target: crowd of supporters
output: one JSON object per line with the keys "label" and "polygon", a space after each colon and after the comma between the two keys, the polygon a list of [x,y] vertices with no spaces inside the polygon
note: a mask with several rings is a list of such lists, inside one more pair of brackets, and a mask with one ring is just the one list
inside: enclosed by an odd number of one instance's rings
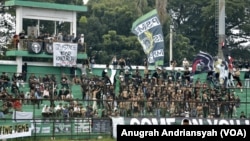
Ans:
{"label": "crowd of supporters", "polygon": [[81,34],[75,35],[75,33],[70,34],[66,32],[60,32],[56,35],[51,35],[48,33],[40,33],[40,35],[39,36],[34,34],[28,35],[30,36],[25,35],[25,31],[23,30],[18,34],[14,35],[12,41],[13,45],[16,49],[17,50],[19,46],[21,50],[22,49],[28,49],[30,45],[30,43],[35,42],[40,42],[42,45],[42,50],[46,50],[47,47],[50,46],[51,43],[56,42],[62,42],[77,43],[78,47],[78,51],[84,52],[85,50],[86,52],[86,45],[84,41],[84,34]]}
{"label": "crowd of supporters", "polygon": [[[18,111],[23,111],[22,104],[31,105],[36,105],[37,109],[41,109],[41,115],[45,117],[61,117],[65,118],[76,117],[106,117],[113,116],[136,117],[188,117],[211,118],[236,118],[240,117],[238,109],[240,105],[241,100],[236,92],[237,87],[227,88],[222,86],[218,87],[208,82],[199,79],[192,80],[190,69],[185,67],[184,71],[173,69],[169,71],[162,67],[158,67],[155,71],[150,71],[146,65],[142,72],[137,66],[134,70],[125,63],[117,59],[118,63],[116,65],[108,66],[103,70],[102,75],[88,75],[84,73],[79,76],[73,72],[77,69],[72,67],[71,75],[61,74],[60,81],[54,74],[41,76],[33,73],[29,75],[28,79],[25,82],[23,75],[14,73],[12,77],[5,72],[0,76],[1,88],[0,98],[4,102],[2,110],[4,114],[8,114],[8,109],[12,108]],[[75,99],[71,89],[71,85],[81,85],[81,99]],[[110,76],[111,70],[117,70],[112,81]],[[28,83],[29,91],[21,91],[20,87],[27,87]],[[43,104],[43,101],[50,101],[49,103]]]}
{"label": "crowd of supporters", "polygon": [[[121,116],[146,117],[144,116],[170,117],[174,117],[178,116],[189,117],[214,118],[229,118],[238,117],[237,110],[240,106],[240,100],[233,90],[234,89],[217,88],[206,83],[198,79],[191,83],[190,72],[187,68],[184,72],[178,71],[168,71],[162,68],[157,68],[157,70],[151,73],[147,70],[144,70],[144,75],[137,69],[131,73],[128,69],[121,70],[119,74],[115,78],[114,84],[115,86],[109,85],[110,81],[106,81],[104,74],[103,79],[96,79],[96,84],[91,86],[87,83],[84,85],[85,89],[85,95],[92,95],[92,96],[93,100],[97,98],[97,106],[93,104],[93,110],[96,110],[95,107],[104,107],[104,112],[115,113]],[[99,95],[93,94],[94,90],[101,88],[101,91]],[[116,94],[114,90],[117,84],[119,85],[119,94]],[[118,79],[120,83],[115,83]]]}

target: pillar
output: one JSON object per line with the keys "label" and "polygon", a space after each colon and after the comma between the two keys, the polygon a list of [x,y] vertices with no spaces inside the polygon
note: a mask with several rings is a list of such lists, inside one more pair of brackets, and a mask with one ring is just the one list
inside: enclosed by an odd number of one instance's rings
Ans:
{"label": "pillar", "polygon": [[[16,34],[18,35],[23,29],[23,17],[22,12],[23,14],[23,8],[21,7],[17,7],[16,10]],[[22,60],[22,56],[16,56],[17,68],[17,73],[21,73],[22,71],[22,65],[23,61]],[[18,50],[21,50],[21,48],[19,44],[18,46]],[[27,34],[27,31],[26,32]]]}

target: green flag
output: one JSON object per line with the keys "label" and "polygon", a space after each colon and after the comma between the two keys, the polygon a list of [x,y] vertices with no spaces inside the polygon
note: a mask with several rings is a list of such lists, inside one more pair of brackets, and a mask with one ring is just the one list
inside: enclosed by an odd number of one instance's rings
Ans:
{"label": "green flag", "polygon": [[161,23],[160,22],[156,8],[148,13],[142,16],[135,21],[132,26],[132,34],[133,32],[136,36],[137,35],[139,41],[142,46],[145,53],[147,55],[148,61],[149,66],[162,66],[164,63],[164,40]]}

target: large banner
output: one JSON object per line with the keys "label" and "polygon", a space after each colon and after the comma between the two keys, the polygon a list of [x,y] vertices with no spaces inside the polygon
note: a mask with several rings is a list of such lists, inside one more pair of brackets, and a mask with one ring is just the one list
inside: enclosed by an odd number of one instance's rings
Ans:
{"label": "large banner", "polygon": [[[117,136],[117,125],[182,125],[183,120],[188,118],[133,118],[117,117],[112,117],[113,131],[113,137],[116,138]],[[250,125],[250,120],[246,119],[217,119],[199,118],[189,118],[188,117],[190,125]]]}
{"label": "large banner", "polygon": [[112,123],[111,119],[102,119],[96,118],[98,119],[92,118],[76,118],[72,120],[66,119],[67,120],[62,119],[58,119],[52,120],[54,119],[35,120],[36,126],[34,132],[36,135],[52,135],[53,133],[56,135],[74,135],[85,134],[96,133],[111,134],[112,129],[111,124]]}
{"label": "large banner", "polygon": [[64,120],[66,121],[62,120],[57,120],[53,123],[55,124],[54,127],[54,133],[57,134],[61,134],[68,135],[66,134],[70,135],[71,133],[72,128],[71,123],[69,120]]}
{"label": "large banner", "polygon": [[53,123],[48,120],[37,119],[35,120],[34,121],[35,125],[36,125],[33,131],[33,133],[38,134],[44,134],[42,135],[48,134],[52,134],[53,126],[50,125]]}
{"label": "large banner", "polygon": [[54,42],[53,45],[53,65],[56,66],[64,66],[71,67],[75,65],[76,65],[77,55],[77,44],[75,43],[66,43]]}
{"label": "large banner", "polygon": [[32,129],[28,123],[14,123],[10,124],[0,125],[0,139],[6,139],[15,138],[24,137],[31,136]]}
{"label": "large banner", "polygon": [[32,135],[32,130],[34,129],[33,125],[30,120],[26,120],[29,119],[33,119],[33,113],[31,112],[22,112],[17,111],[13,112],[12,118],[12,122],[7,122],[11,120],[6,120],[6,122],[2,123],[1,122],[0,129],[0,139],[5,139],[16,138],[30,136]]}
{"label": "large banner", "polygon": [[83,119],[81,118],[77,118],[79,119],[75,119],[74,127],[74,131],[77,133],[90,133],[91,131],[92,125],[91,127],[92,120],[91,118],[87,118]]}
{"label": "large banner", "polygon": [[164,40],[161,23],[160,22],[156,8],[148,13],[139,18],[133,23],[132,28],[132,32],[136,35],[137,35],[139,41],[142,46],[144,51],[147,56],[149,65],[152,66],[162,66],[164,63]]}

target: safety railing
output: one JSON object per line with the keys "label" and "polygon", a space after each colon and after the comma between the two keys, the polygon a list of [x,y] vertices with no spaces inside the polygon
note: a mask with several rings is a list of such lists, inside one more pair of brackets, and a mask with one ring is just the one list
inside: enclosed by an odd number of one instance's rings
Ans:
{"label": "safety railing", "polygon": [[[9,49],[17,50],[19,46],[20,51],[21,50],[32,51],[32,48],[39,48],[40,53],[41,52],[43,51],[47,53],[48,54],[53,54],[53,44],[54,42],[67,43],[72,43],[74,42],[69,42],[59,41],[52,39],[43,39],[45,40],[39,39],[19,39],[18,42],[14,41],[13,42],[10,46],[11,48]],[[82,44],[77,42],[73,44],[77,44],[78,50],[80,52],[85,52],[86,54],[87,49],[87,45],[86,43]]]}
{"label": "safety railing", "polygon": [[[113,130],[111,117],[139,118],[137,119],[146,118],[150,119],[153,118],[184,118],[186,117],[194,119],[215,119],[222,120],[249,119],[250,108],[249,107],[250,102],[247,98],[248,89],[243,89],[243,92],[239,89],[228,89],[224,92],[219,90],[222,97],[211,99],[212,92],[208,94],[210,100],[203,99],[199,100],[195,99],[179,100],[156,99],[152,100],[148,99],[139,99],[137,100],[121,98],[116,98],[112,100],[106,100],[101,97],[94,100],[90,99],[75,99],[67,100],[45,99],[36,100],[32,99],[1,99],[1,108],[4,109],[5,103],[9,109],[0,120],[0,133],[2,138],[12,138],[29,136],[31,138],[54,138],[81,139],[85,139],[96,138],[100,136],[105,136],[109,137],[112,136],[112,130]],[[234,95],[236,97],[240,94],[240,100],[232,98],[226,99],[225,97]],[[43,105],[37,106],[42,100]],[[241,117],[243,113],[246,117]],[[45,111],[46,107],[50,109],[46,110]],[[25,103],[29,101],[32,103]]]}
{"label": "safety railing", "polygon": [[59,139],[76,140],[91,139],[99,137],[111,137],[112,133],[112,122],[110,118],[95,118],[61,119],[52,118],[48,119],[38,119],[34,118],[36,119],[21,119],[23,120],[17,119],[13,120],[11,119],[0,120],[1,125],[0,126],[0,139],[20,138],[21,136],[24,140],[25,137],[29,138],[33,140],[39,139]]}

